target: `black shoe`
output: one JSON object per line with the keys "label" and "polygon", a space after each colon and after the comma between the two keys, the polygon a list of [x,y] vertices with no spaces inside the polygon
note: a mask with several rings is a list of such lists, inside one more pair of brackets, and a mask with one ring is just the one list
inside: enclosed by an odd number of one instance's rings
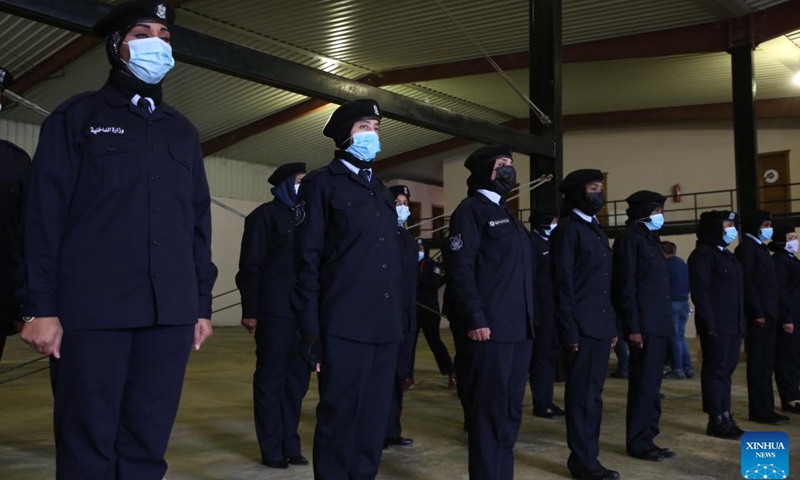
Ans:
{"label": "black shoe", "polygon": [[694,369],[685,369],[685,371],[684,372],[687,379],[692,379],[695,377],[695,373]]}
{"label": "black shoe", "polygon": [[287,460],[288,464],[292,465],[301,466],[307,465],[310,463],[309,462],[305,457],[301,455],[296,455],[298,456],[291,456],[287,457]]}
{"label": "black shoe", "polygon": [[279,459],[263,460],[262,464],[270,468],[279,469],[288,469],[289,464],[285,458],[277,458]]}
{"label": "black shoe", "polygon": [[778,414],[773,412],[769,415],[765,416],[750,416],[749,420],[753,422],[758,423],[772,425],[781,425],[786,424],[790,422],[790,418],[786,416]]}
{"label": "black shoe", "polygon": [[551,403],[549,407],[552,411],[554,417],[561,417],[565,416],[565,410],[560,407],[556,405]]}
{"label": "black shoe", "polygon": [[795,403],[794,405],[790,404],[786,404],[782,405],[782,411],[796,414],[800,414],[800,403]]}
{"label": "black shoe", "polygon": [[656,462],[663,460],[664,456],[663,458],[659,451],[653,450],[653,451],[641,453],[629,453],[629,456],[643,460],[647,461]]}
{"label": "black shoe", "polygon": [[659,453],[662,457],[662,458],[667,459],[675,458],[676,456],[677,455],[668,448],[663,448],[653,444],[653,449]]}
{"label": "black shoe", "polygon": [[607,469],[603,466],[602,472],[604,476],[603,477],[604,480],[613,480],[621,478],[619,472],[613,470]]}
{"label": "black shoe", "polygon": [[394,437],[390,437],[385,439],[384,447],[395,446],[408,446],[414,443],[413,439],[407,438],[400,436],[396,436]]}
{"label": "black shoe", "polygon": [[552,408],[548,407],[534,407],[533,411],[533,415],[537,417],[551,419],[556,415]]}
{"label": "black shoe", "polygon": [[609,375],[613,378],[618,379],[626,379],[628,378],[628,374],[623,372],[617,371]]}
{"label": "black shoe", "polygon": [[727,419],[721,415],[713,415],[715,416],[710,416],[706,431],[706,434],[713,437],[725,439],[738,439],[736,432],[732,431]]}

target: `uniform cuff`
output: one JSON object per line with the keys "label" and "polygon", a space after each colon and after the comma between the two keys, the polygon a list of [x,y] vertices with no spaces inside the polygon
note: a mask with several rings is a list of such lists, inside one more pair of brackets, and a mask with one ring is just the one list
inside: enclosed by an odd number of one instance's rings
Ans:
{"label": "uniform cuff", "polygon": [[211,297],[200,296],[199,301],[198,318],[210,319],[212,315],[212,302]]}
{"label": "uniform cuff", "polygon": [[489,328],[488,322],[483,311],[479,311],[474,313],[473,313],[468,324],[468,330],[475,330],[483,328]]}
{"label": "uniform cuff", "polygon": [[22,316],[33,317],[57,317],[57,303],[53,294],[35,294],[27,293],[26,296],[22,311]]}

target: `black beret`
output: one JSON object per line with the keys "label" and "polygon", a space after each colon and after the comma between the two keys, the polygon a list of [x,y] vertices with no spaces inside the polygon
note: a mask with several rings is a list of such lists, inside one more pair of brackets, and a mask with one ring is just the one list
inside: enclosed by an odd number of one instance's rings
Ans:
{"label": "black beret", "polygon": [[560,184],[558,190],[562,193],[567,193],[591,183],[603,181],[603,175],[600,170],[592,169],[581,169],[572,172],[565,177]]}
{"label": "black beret", "polygon": [[14,81],[14,76],[9,71],[4,68],[0,67],[0,88],[6,89],[10,87],[10,86]]}
{"label": "black beret", "polygon": [[513,160],[512,151],[510,147],[506,145],[487,145],[475,150],[465,161],[464,165],[468,170],[473,171],[478,167],[488,162],[493,162],[498,158],[503,157],[507,157]]}
{"label": "black beret", "polygon": [[666,197],[653,191],[642,190],[634,193],[629,196],[626,201],[630,206],[637,205],[643,205],[654,204],[662,206],[666,203]]}
{"label": "black beret", "polygon": [[785,238],[786,234],[793,233],[796,231],[794,226],[789,223],[785,222],[781,222],[774,225],[773,230],[773,242],[785,243],[786,242]]}
{"label": "black beret", "polygon": [[118,4],[113,8],[101,19],[93,26],[94,30],[102,36],[106,36],[114,32],[125,29],[138,22],[156,22],[171,26],[175,24],[175,10],[164,1],[150,0],[134,0]]}
{"label": "black beret", "polygon": [[735,212],[724,210],[713,210],[701,213],[700,217],[700,221],[703,222],[720,221],[718,222],[727,221],[731,221],[737,223],[739,220],[739,215]]}
{"label": "black beret", "polygon": [[530,223],[534,226],[551,224],[553,220],[558,217],[558,211],[553,206],[547,205],[538,205],[533,207],[530,218]]}
{"label": "black beret", "polygon": [[376,101],[371,99],[359,99],[345,103],[336,109],[330,117],[323,130],[323,135],[334,140],[338,147],[350,137],[350,131],[354,123],[363,119],[376,119],[380,121],[382,118],[380,107]]}
{"label": "black beret", "polygon": [[306,164],[301,162],[297,162],[293,163],[289,163],[282,165],[276,169],[268,179],[269,184],[276,186],[283,182],[291,176],[306,172]]}
{"label": "black beret", "polygon": [[396,198],[400,195],[405,195],[409,200],[410,198],[410,192],[407,186],[403,185],[396,185],[389,188],[389,189],[392,194],[394,198]]}

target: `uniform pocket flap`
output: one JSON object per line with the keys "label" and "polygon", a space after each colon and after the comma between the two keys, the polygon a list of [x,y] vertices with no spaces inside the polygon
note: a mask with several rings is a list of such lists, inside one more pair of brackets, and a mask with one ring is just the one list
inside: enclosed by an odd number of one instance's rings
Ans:
{"label": "uniform pocket flap", "polygon": [[191,157],[187,150],[174,146],[170,146],[170,157],[177,162],[185,167],[191,171],[192,167]]}

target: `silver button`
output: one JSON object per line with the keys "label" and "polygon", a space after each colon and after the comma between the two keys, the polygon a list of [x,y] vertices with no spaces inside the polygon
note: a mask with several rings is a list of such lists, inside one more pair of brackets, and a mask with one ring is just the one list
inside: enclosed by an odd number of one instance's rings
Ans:
{"label": "silver button", "polygon": [[389,293],[385,293],[385,298],[388,298],[386,299],[390,298],[390,294]]}

